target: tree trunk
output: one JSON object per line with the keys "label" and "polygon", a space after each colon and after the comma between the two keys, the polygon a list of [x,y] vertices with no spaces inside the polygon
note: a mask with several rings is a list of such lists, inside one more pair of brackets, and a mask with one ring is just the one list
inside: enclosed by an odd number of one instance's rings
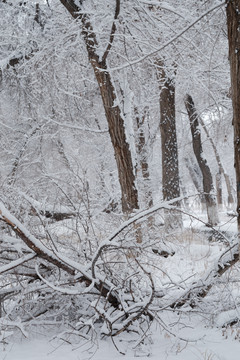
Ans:
{"label": "tree trunk", "polygon": [[145,195],[146,205],[149,207],[153,206],[152,191],[151,193],[150,184],[150,179],[149,168],[147,158],[146,144],[146,140],[144,130],[144,126],[146,115],[147,110],[145,108],[144,111],[144,115],[140,116],[136,107],[135,108],[134,110],[136,122],[138,134],[137,141],[137,151],[139,159],[139,163],[141,170],[144,183]]}
{"label": "tree trunk", "polygon": [[[82,2],[81,0],[78,5],[72,0],[60,0],[73,18],[81,20],[82,26],[82,35],[84,39],[88,54],[89,60],[92,66],[99,88],[109,128],[111,140],[114,150],[118,171],[118,175],[121,189],[122,199],[122,209],[124,213],[131,213],[134,209],[138,209],[138,195],[135,183],[135,177],[133,165],[130,148],[126,138],[124,122],[119,106],[116,103],[116,96],[114,87],[110,73],[108,72],[106,60],[112,45],[116,28],[115,21],[113,21],[113,22],[108,45],[101,59],[96,52],[98,45],[95,33],[89,20],[88,15],[81,13],[80,6]],[[115,20],[117,19],[120,9],[120,1],[116,0],[116,5],[114,19]]]}
{"label": "tree trunk", "polygon": [[[217,174],[218,178],[217,181],[220,186],[222,184],[220,184],[221,180],[221,177],[223,174],[225,181],[228,194],[228,205],[229,205],[233,204],[234,200],[233,197],[231,184],[229,176],[226,172],[221,161],[221,159],[216,146],[206,127],[204,122],[202,118],[200,117],[199,116],[200,123],[204,130],[207,136],[207,137],[211,144],[212,145],[215,156],[219,169],[219,174]],[[222,204],[222,199],[220,203],[219,201],[220,200],[219,198],[218,203]],[[219,189],[220,191],[222,190],[221,186]]]}
{"label": "tree trunk", "polygon": [[230,67],[231,79],[231,90],[232,96],[233,116],[234,138],[235,167],[236,177],[237,201],[237,211],[238,231],[240,231],[240,34],[239,30],[240,18],[240,0],[232,0],[230,1],[226,0],[227,8],[226,6],[227,20],[228,31],[229,53]]}
{"label": "tree trunk", "polygon": [[203,152],[201,140],[201,134],[199,126],[199,121],[198,117],[192,97],[190,95],[186,95],[185,100],[185,104],[189,118],[192,136],[192,141],[194,153],[202,173],[203,181],[203,190],[205,194],[207,210],[208,218],[208,222],[211,227],[219,223],[216,198],[213,193],[214,191],[213,181],[209,166],[208,167],[207,162],[203,156]]}
{"label": "tree trunk", "polygon": [[[158,72],[157,72],[160,84],[160,130],[161,136],[162,158],[162,187],[163,199],[167,201],[180,197],[180,184],[179,177],[178,154],[175,114],[175,86],[174,79],[170,79],[166,74],[161,61],[158,64]],[[167,232],[177,228],[182,228],[182,220],[180,212],[174,214],[171,212],[165,215],[165,227]],[[180,202],[176,201],[175,205],[180,207]]]}
{"label": "tree trunk", "polygon": [[222,207],[223,202],[222,189],[222,183],[221,172],[219,171],[216,175],[216,184],[217,196],[217,200],[218,206]]}
{"label": "tree trunk", "polygon": [[110,135],[115,154],[115,158],[117,163],[119,180],[121,188],[122,198],[122,209],[124,213],[131,213],[133,209],[138,209],[138,196],[135,184],[135,177],[132,160],[130,149],[126,139],[125,128],[124,123],[119,106],[116,105],[116,97],[114,87],[112,83],[111,77],[107,69],[106,63],[92,61],[92,64],[96,78],[98,83],[109,128]]}
{"label": "tree trunk", "polygon": [[202,182],[202,175],[198,165],[194,162],[192,157],[185,157],[184,160],[187,168],[189,172],[191,178],[196,189],[200,195],[200,200],[202,205],[205,210],[206,207],[206,201],[205,196],[201,193],[203,193]]}

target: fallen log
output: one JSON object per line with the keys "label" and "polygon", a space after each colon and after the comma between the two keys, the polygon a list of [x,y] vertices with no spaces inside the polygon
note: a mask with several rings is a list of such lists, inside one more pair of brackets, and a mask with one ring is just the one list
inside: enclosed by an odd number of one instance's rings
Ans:
{"label": "fallen log", "polygon": [[117,309],[121,302],[117,295],[111,290],[114,286],[106,280],[96,279],[91,276],[88,272],[84,270],[84,266],[81,267],[78,263],[64,256],[55,250],[51,250],[44,245],[41,241],[37,239],[15,218],[5,207],[1,202],[0,205],[0,220],[7,224],[38,257],[43,259],[52,264],[65,271],[69,274],[73,276],[77,274],[77,273],[82,274],[77,281],[85,282],[87,286],[91,286],[93,283],[94,288],[98,290],[100,296],[105,297],[110,304]]}

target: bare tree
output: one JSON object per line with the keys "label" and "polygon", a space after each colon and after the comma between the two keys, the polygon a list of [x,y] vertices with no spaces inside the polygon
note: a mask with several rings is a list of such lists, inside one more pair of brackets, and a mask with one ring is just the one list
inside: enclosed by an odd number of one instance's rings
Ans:
{"label": "bare tree", "polygon": [[[122,209],[124,213],[131,213],[133,209],[138,209],[138,196],[135,184],[135,176],[132,158],[130,148],[126,138],[124,119],[120,108],[117,102],[116,92],[111,75],[108,71],[107,60],[113,42],[116,29],[116,23],[120,10],[120,0],[116,0],[115,12],[108,43],[103,55],[99,56],[97,52],[98,42],[90,21],[88,15],[81,12],[82,1],[79,2],[79,6],[72,0],[61,0],[61,2],[73,18],[81,21],[82,33],[85,42],[89,60],[92,66],[99,88],[106,116],[108,123],[110,136],[114,150],[122,196]],[[21,61],[30,59],[39,49],[35,48],[25,55],[20,54],[9,59],[7,66],[15,67]],[[43,28],[43,24],[40,20],[40,11],[39,4],[37,4],[35,14],[34,21]]]}
{"label": "bare tree", "polygon": [[[124,213],[131,213],[133,209],[138,209],[138,194],[135,185],[135,177],[130,148],[126,138],[124,122],[120,107],[116,102],[116,90],[115,90],[111,75],[108,70],[107,59],[112,46],[116,29],[115,21],[117,20],[120,10],[120,0],[116,0],[115,12],[108,44],[104,53],[101,58],[97,53],[98,42],[93,27],[87,14],[83,14],[80,7],[72,0],[60,0],[65,7],[74,19],[78,19],[81,21],[82,29],[82,35],[84,39],[88,55],[89,60],[92,66],[99,88],[109,128],[109,131],[115,155],[118,171],[119,180],[121,188],[122,198],[122,209]],[[79,5],[81,5],[83,1],[79,1]]]}
{"label": "bare tree", "polygon": [[198,117],[192,97],[190,95],[186,95],[185,100],[185,104],[189,117],[192,136],[193,141],[192,142],[194,153],[196,157],[200,169],[202,173],[203,189],[205,194],[207,210],[208,218],[209,225],[214,226],[212,225],[217,225],[219,221],[218,217],[217,206],[216,198],[214,194],[214,190],[213,181],[210,169],[205,158],[203,156],[203,152],[201,138],[201,133],[199,127],[199,121]]}
{"label": "bare tree", "polygon": [[218,200],[218,204],[222,204],[222,193],[221,178],[223,175],[226,185],[226,187],[228,195],[228,203],[229,205],[233,204],[234,200],[233,197],[231,184],[229,176],[226,172],[222,163],[220,155],[212,137],[210,135],[205,123],[201,117],[199,117],[199,120],[202,127],[206,134],[206,135],[212,146],[214,153],[218,166],[218,172],[216,176],[216,182],[218,194],[217,193]]}

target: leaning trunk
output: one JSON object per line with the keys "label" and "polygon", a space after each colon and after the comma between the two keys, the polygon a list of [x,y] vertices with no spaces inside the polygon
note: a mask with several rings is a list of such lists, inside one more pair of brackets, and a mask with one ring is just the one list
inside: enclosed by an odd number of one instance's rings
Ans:
{"label": "leaning trunk", "polygon": [[124,119],[122,118],[120,109],[118,105],[116,105],[116,97],[114,88],[110,74],[107,70],[106,64],[95,61],[91,61],[97,81],[98,83],[105,112],[108,123],[110,136],[114,150],[118,171],[119,180],[121,188],[122,200],[122,209],[124,213],[131,213],[134,209],[138,209],[138,196],[135,184],[135,177],[131,154],[128,142],[127,141],[125,132]]}
{"label": "leaning trunk", "polygon": [[93,69],[99,87],[109,129],[111,140],[113,147],[118,170],[118,174],[122,197],[122,209],[125,214],[131,213],[134,209],[138,209],[138,194],[135,185],[135,177],[133,165],[130,148],[126,138],[124,122],[119,106],[116,103],[116,95],[112,79],[107,67],[107,58],[112,46],[116,29],[115,21],[117,18],[120,11],[120,0],[116,1],[115,13],[108,44],[101,60],[96,50],[99,46],[97,39],[88,15],[83,13],[81,7],[82,1],[75,2],[74,0],[60,0],[60,1],[75,20],[79,19],[81,22],[82,28],[81,32],[87,49],[88,57]]}
{"label": "leaning trunk", "polygon": [[191,157],[185,157],[184,159],[186,166],[188,170],[193,183],[197,191],[200,195],[200,201],[204,210],[206,207],[206,201],[205,196],[201,193],[203,193],[202,182],[202,175],[198,165],[194,163],[193,158]]}
{"label": "leaning trunk", "polygon": [[200,169],[202,173],[203,185],[203,189],[206,201],[208,220],[209,225],[212,226],[217,225],[219,222],[218,215],[216,198],[213,193],[214,193],[214,189],[212,176],[208,165],[206,160],[203,156],[203,152],[201,138],[201,134],[199,126],[199,121],[198,117],[192,97],[190,95],[186,95],[185,100],[185,104],[189,117],[192,136],[192,141],[194,153],[196,157]]}
{"label": "leaning trunk", "polygon": [[200,123],[207,136],[207,137],[211,144],[213,149],[218,166],[219,167],[219,171],[216,177],[216,182],[218,197],[218,204],[222,205],[222,186],[221,182],[222,176],[222,174],[225,180],[228,196],[228,205],[232,205],[234,201],[233,197],[231,184],[229,176],[226,172],[224,168],[219,154],[216,146],[212,138],[209,133],[207,128],[202,118],[200,117],[199,116]]}

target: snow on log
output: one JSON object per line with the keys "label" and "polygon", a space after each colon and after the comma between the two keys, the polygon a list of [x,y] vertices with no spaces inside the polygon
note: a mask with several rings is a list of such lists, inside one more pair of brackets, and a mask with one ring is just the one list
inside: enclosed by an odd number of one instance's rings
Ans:
{"label": "snow on log", "polygon": [[78,280],[84,282],[89,286],[94,282],[94,287],[99,291],[101,296],[105,297],[111,305],[117,308],[120,303],[120,301],[117,296],[112,290],[115,287],[110,282],[104,279],[98,278],[97,280],[92,278],[90,274],[87,273],[84,266],[72,260],[56,251],[48,249],[45,245],[33,236],[4,206],[3,203],[0,203],[0,219],[10,226],[13,230],[36,255],[72,275],[77,275],[77,273],[81,273],[81,277],[78,277]]}

